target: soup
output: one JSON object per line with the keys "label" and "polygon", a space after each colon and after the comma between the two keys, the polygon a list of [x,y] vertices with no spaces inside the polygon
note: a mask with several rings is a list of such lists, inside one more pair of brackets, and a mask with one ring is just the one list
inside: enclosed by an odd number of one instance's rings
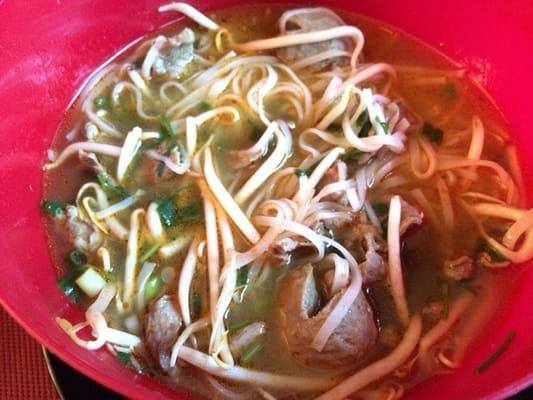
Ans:
{"label": "soup", "polygon": [[59,287],[85,310],[85,321],[69,321],[58,316],[57,323],[76,343],[90,350],[105,348],[132,369],[155,375],[183,390],[208,398],[395,398],[427,378],[458,368],[469,346],[496,305],[489,292],[504,289],[505,278],[493,272],[533,258],[532,215],[526,204],[516,153],[500,114],[466,71],[415,40],[367,18],[318,7],[293,9],[282,6],[250,6],[218,11],[209,17],[180,2],[161,7],[162,12],[180,11],[192,20],[168,25],[105,64],[85,86],[57,134],[45,165],[45,194],[43,203],[52,252],[61,272]]}

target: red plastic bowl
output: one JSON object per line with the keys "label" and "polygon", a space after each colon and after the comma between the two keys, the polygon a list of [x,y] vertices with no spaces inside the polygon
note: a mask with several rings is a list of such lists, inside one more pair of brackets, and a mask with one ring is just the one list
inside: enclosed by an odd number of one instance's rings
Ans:
{"label": "red plastic bowl", "polygon": [[[101,383],[131,398],[181,398],[177,393],[154,379],[136,374],[124,368],[105,351],[91,352],[79,348],[55,325],[54,316],[67,314],[80,319],[82,314],[68,303],[55,285],[56,273],[49,255],[38,208],[42,190],[42,166],[45,153],[71,99],[91,71],[122,47],[175,16],[157,14],[158,1],[96,0],[65,1],[53,0],[23,2],[0,0],[0,252],[2,256],[0,294],[0,302],[30,334],[70,365]],[[358,2],[324,1],[326,5],[347,9],[381,19],[417,36],[485,78],[486,88],[508,119],[519,148],[527,188],[533,187],[533,142],[531,130],[531,104],[533,60],[533,3],[529,0],[518,0],[511,2],[461,1],[392,1],[375,0]],[[410,394],[414,398],[452,399],[503,398],[533,383],[533,346],[530,339],[533,317],[531,310],[533,287],[533,270],[518,276],[513,296],[503,313],[498,314],[470,353],[462,368],[453,374],[434,379]],[[492,351],[512,328],[517,332],[515,340],[498,361],[482,375],[474,375],[474,367]],[[235,0],[192,2],[202,10],[238,4]]]}

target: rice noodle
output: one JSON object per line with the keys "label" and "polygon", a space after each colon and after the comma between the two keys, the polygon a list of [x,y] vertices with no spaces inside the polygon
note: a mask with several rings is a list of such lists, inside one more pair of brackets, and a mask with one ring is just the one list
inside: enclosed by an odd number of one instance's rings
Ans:
{"label": "rice noodle", "polygon": [[409,314],[406,299],[402,271],[400,252],[400,234],[399,229],[401,218],[401,201],[399,195],[395,195],[391,198],[389,210],[387,237],[389,264],[389,277],[391,284],[392,293],[398,315],[401,322],[406,326],[409,320]]}
{"label": "rice noodle", "polygon": [[177,2],[173,2],[160,7],[158,8],[159,12],[176,11],[182,13],[195,22],[199,25],[209,30],[218,30],[219,28],[218,24],[217,24],[206,16],[190,5],[186,3]]}
{"label": "rice noodle", "polygon": [[52,169],[57,167],[61,164],[68,158],[74,154],[78,153],[79,151],[83,151],[101,154],[110,156],[115,157],[119,157],[121,153],[121,147],[102,143],[86,142],[76,142],[78,143],[73,143],[67,146],[52,163],[45,164],[44,168],[48,170],[48,169]]}

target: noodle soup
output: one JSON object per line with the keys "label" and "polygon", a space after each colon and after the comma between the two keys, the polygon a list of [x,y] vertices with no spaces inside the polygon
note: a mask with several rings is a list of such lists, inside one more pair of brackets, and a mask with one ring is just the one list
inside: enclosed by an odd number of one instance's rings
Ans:
{"label": "noodle soup", "polygon": [[397,397],[429,377],[456,369],[495,305],[489,292],[504,289],[505,276],[493,272],[532,258],[531,212],[524,208],[525,197],[514,148],[500,114],[463,69],[417,41],[367,18],[320,8],[291,9],[283,6],[247,6],[204,15],[181,2],[160,8],[160,12],[183,12],[190,20],[169,25],[105,65],[87,84],[56,136],[46,166],[44,208],[52,252],[61,272],[59,287],[86,311],[86,321],[56,320],[66,334],[87,350],[106,348],[139,373],[150,373],[199,396],[229,398],[353,398]]}

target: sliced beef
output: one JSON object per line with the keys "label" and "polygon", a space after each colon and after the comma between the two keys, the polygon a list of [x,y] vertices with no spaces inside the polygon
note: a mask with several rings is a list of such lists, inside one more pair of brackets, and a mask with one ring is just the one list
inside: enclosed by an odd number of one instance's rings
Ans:
{"label": "sliced beef", "polygon": [[261,321],[256,321],[242,328],[231,334],[229,341],[231,351],[234,356],[240,357],[244,350],[252,343],[266,332],[266,324]]}
{"label": "sliced beef", "polygon": [[411,205],[407,202],[401,198],[401,217],[399,230],[400,232],[400,236],[407,232],[408,229],[413,226],[422,224],[424,216],[423,212],[419,210],[415,207]]}
{"label": "sliced beef", "polygon": [[159,298],[151,302],[145,314],[144,327],[144,341],[151,356],[156,363],[164,370],[170,369],[170,357],[172,348],[178,337],[182,324],[182,320],[175,296],[164,295]]}
{"label": "sliced beef", "polygon": [[[280,48],[277,52],[278,58],[287,63],[293,63],[308,57],[331,50],[340,50],[352,52],[353,48],[353,44],[350,40],[341,38],[313,43],[292,46]],[[288,22],[295,28],[288,31],[287,34],[293,34],[304,33],[323,30],[336,27],[340,25],[339,18],[324,12],[319,11],[311,13],[303,13],[294,15]],[[319,70],[324,68],[333,63],[340,63],[344,60],[341,58],[334,58],[312,65],[312,70]]]}
{"label": "sliced beef", "polygon": [[363,359],[375,344],[378,333],[374,313],[363,292],[359,294],[342,321],[329,338],[321,352],[317,351],[311,347],[314,337],[346,289],[341,290],[335,294],[320,307],[320,297],[317,289],[312,265],[307,265],[289,272],[282,281],[278,296],[277,321],[281,334],[287,345],[289,353],[300,362],[311,366],[323,368],[334,368],[355,363]]}

